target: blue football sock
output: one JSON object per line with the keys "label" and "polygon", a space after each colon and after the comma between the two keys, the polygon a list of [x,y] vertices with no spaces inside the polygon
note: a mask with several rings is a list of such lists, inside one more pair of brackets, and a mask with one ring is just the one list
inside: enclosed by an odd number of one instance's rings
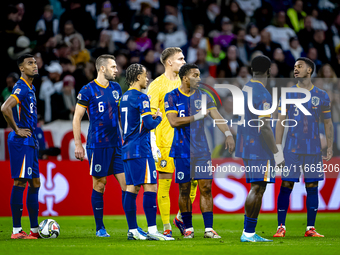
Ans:
{"label": "blue football sock", "polygon": [[285,222],[289,204],[290,195],[292,191],[292,189],[286,187],[282,187],[281,185],[280,192],[278,197],[277,206],[278,224],[279,227],[282,223],[283,226],[285,226]]}
{"label": "blue football sock", "polygon": [[213,212],[204,212],[206,213],[202,213],[204,222],[205,228],[212,228],[213,226]]}
{"label": "blue football sock", "polygon": [[38,221],[39,206],[38,197],[38,193],[40,188],[28,187],[27,198],[26,203],[29,215],[30,222],[31,228],[35,228],[39,226]]}
{"label": "blue football sock", "polygon": [[23,193],[25,189],[25,187],[13,186],[10,201],[11,209],[12,213],[13,227],[17,228],[20,227],[21,227],[21,221],[23,206]]}
{"label": "blue football sock", "polygon": [[313,226],[315,225],[315,221],[318,208],[318,187],[309,187],[311,188],[306,188],[307,194],[306,204],[307,210],[307,226]]}
{"label": "blue football sock", "polygon": [[97,191],[93,189],[91,199],[92,207],[96,224],[96,231],[97,231],[102,228],[105,228],[103,222],[103,193],[97,192]]}
{"label": "blue football sock", "polygon": [[246,216],[245,219],[245,232],[248,233],[255,233],[255,229],[257,224],[257,218],[251,218]]}
{"label": "blue football sock", "polygon": [[143,206],[147,221],[148,225],[148,227],[155,226],[156,224],[157,205],[156,204],[156,196],[157,196],[156,192],[144,192],[143,199]]}
{"label": "blue football sock", "polygon": [[124,212],[125,212],[124,204],[125,196],[126,191],[123,191],[122,189],[122,204]]}
{"label": "blue football sock", "polygon": [[124,204],[125,212],[129,229],[136,229],[138,228],[137,224],[136,213],[136,200],[137,194],[136,194],[126,191],[125,194]]}
{"label": "blue football sock", "polygon": [[181,212],[182,218],[184,224],[186,229],[194,227],[192,225],[192,212]]}

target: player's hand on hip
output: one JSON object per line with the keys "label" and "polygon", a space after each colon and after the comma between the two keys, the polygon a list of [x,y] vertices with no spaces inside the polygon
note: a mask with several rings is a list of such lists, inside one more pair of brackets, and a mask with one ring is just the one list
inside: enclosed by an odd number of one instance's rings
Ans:
{"label": "player's hand on hip", "polygon": [[19,136],[24,138],[31,137],[32,135],[32,133],[30,129],[23,129],[19,128],[14,132]]}
{"label": "player's hand on hip", "polygon": [[332,147],[328,147],[327,151],[327,155],[326,156],[322,156],[323,159],[327,161],[328,161],[332,158],[333,154],[333,148]]}
{"label": "player's hand on hip", "polygon": [[75,150],[75,157],[80,160],[83,161],[85,156],[85,151],[82,145],[76,145]]}
{"label": "player's hand on hip", "polygon": [[235,144],[234,140],[232,136],[228,136],[225,141],[225,149],[228,149],[229,153],[232,153],[235,149]]}

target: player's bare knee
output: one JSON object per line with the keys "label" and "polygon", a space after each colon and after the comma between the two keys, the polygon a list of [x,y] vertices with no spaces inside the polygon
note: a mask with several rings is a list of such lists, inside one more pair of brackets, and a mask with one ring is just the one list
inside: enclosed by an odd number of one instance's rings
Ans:
{"label": "player's bare knee", "polygon": [[294,185],[294,182],[288,181],[282,181],[282,182],[281,186],[284,187],[291,189],[293,189]]}
{"label": "player's bare knee", "polygon": [[190,197],[191,185],[190,181],[189,183],[184,183],[179,185],[180,195],[181,196],[186,197]]}
{"label": "player's bare knee", "polygon": [[155,192],[156,194],[157,190],[157,184],[144,184],[143,187],[145,192]]}
{"label": "player's bare knee", "polygon": [[37,188],[39,188],[41,183],[40,182],[40,178],[33,178],[33,179],[28,181],[30,187]]}
{"label": "player's bare knee", "polygon": [[305,185],[306,188],[313,188],[318,187],[318,181],[314,182],[306,182]]}
{"label": "player's bare knee", "polygon": [[17,178],[18,179],[14,179],[14,186],[23,187],[25,188],[26,187],[27,179]]}
{"label": "player's bare knee", "polygon": [[204,182],[199,182],[199,184],[200,194],[204,196],[209,196],[211,193],[211,182],[206,181]]}

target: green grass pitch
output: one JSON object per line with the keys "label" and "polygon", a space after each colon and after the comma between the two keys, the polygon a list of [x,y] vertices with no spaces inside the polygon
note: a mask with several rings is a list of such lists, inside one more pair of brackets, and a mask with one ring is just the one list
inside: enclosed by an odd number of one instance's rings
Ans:
{"label": "green grass pitch", "polygon": [[[260,254],[284,254],[288,255],[299,254],[339,254],[340,242],[340,213],[319,213],[317,217],[317,231],[325,236],[325,238],[304,238],[306,223],[306,214],[296,214],[290,213],[287,217],[286,227],[287,231],[285,238],[277,238],[271,243],[241,243],[240,238],[243,227],[243,214],[229,215],[214,215],[214,228],[223,239],[203,239],[204,229],[202,215],[193,215],[193,223],[195,231],[195,238],[186,240],[181,237],[178,229],[173,226],[173,234],[176,240],[167,242],[155,241],[127,241],[127,224],[124,216],[104,216],[104,223],[111,238],[96,238],[95,233],[95,226],[93,217],[49,217],[55,219],[61,226],[61,235],[56,239],[22,240],[11,240],[12,221],[10,217],[0,218],[0,254],[35,254],[39,255],[46,254],[71,255],[102,254],[158,254],[162,255],[169,254],[175,255],[182,254],[247,254],[251,255]],[[256,233],[266,238],[271,238],[276,230],[276,214],[260,214]],[[147,227],[145,216],[138,216],[138,223],[145,231]],[[29,219],[25,216],[22,220],[23,230],[29,232]],[[158,229],[162,230],[161,216],[157,216]],[[47,217],[40,217],[40,222]]]}

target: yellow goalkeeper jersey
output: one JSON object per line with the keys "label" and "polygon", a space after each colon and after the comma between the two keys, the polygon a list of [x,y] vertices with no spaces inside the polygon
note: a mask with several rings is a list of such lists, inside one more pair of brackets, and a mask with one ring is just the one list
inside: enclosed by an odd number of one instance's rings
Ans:
{"label": "yellow goalkeeper jersey", "polygon": [[157,110],[159,108],[163,115],[163,118],[161,122],[155,130],[157,146],[160,147],[171,147],[173,141],[174,129],[170,125],[165,113],[164,102],[164,98],[167,93],[181,86],[181,81],[178,75],[178,80],[172,81],[165,76],[165,74],[163,74],[156,78],[149,86],[147,94],[150,100],[150,108],[154,114]]}

